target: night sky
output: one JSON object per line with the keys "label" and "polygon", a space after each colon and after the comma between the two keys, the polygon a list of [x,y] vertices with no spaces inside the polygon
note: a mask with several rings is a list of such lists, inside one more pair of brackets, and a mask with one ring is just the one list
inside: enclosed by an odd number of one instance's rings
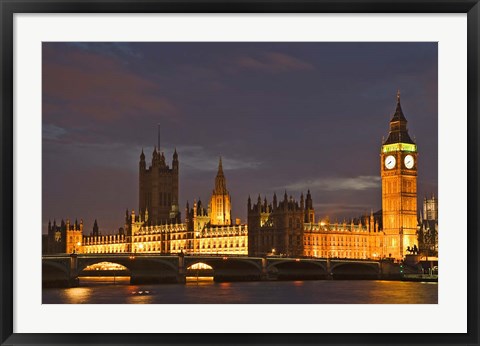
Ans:
{"label": "night sky", "polygon": [[401,91],[401,102],[411,137],[416,139],[419,152],[418,201],[426,195],[437,194],[438,133],[437,118],[437,43],[43,43],[43,116],[42,121],[43,233],[49,220],[66,218],[84,220],[86,234],[90,233],[96,218],[103,234],[116,232],[123,225],[125,210],[138,209],[138,161],[143,146],[148,166],[157,137],[157,124],[161,125],[161,147],[170,166],[174,147],[178,151],[180,166],[180,207],[183,219],[185,204],[199,198],[207,205],[211,194],[220,155],[232,200],[232,214],[246,222],[248,195],[255,201],[259,193],[270,201],[274,192],[282,199],[285,190],[296,198],[310,189],[317,217],[329,216],[332,221],[350,218],[381,209],[380,150],[383,136],[387,137],[389,122],[395,110],[397,89]]}

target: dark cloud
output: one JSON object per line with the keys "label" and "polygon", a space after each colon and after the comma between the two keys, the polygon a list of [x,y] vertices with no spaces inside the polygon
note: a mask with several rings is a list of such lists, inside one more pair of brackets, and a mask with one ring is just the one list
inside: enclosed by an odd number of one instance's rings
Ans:
{"label": "dark cloud", "polygon": [[310,189],[313,189],[317,191],[337,191],[341,190],[354,191],[359,191],[381,187],[381,178],[378,176],[368,176],[346,177],[343,178],[339,177],[325,177],[313,179],[304,178],[303,180],[293,183],[287,185],[286,188],[295,191],[302,191]]}
{"label": "dark cloud", "polygon": [[259,57],[243,56],[236,60],[236,64],[243,69],[251,69],[259,71],[263,71],[273,73],[292,71],[309,70],[313,70],[314,66],[311,64],[289,55],[276,52],[267,52],[260,55]]}
{"label": "dark cloud", "polygon": [[66,48],[60,56],[55,55],[57,46],[55,44],[53,49],[46,47],[44,51],[44,58],[42,74],[43,78],[44,122],[52,122],[56,125],[75,126],[93,128],[103,125],[114,126],[119,119],[127,118],[131,121],[140,121],[147,115],[152,114],[172,117],[177,114],[176,107],[160,92],[158,84],[131,71],[117,58],[79,49]]}

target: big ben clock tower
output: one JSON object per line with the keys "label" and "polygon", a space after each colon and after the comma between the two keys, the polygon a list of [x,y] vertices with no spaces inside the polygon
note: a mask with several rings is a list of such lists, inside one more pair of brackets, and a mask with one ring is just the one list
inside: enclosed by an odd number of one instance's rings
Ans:
{"label": "big ben clock tower", "polygon": [[418,246],[416,233],[417,227],[417,146],[408,134],[407,121],[402,111],[400,103],[400,94],[398,91],[396,110],[390,122],[390,129],[388,137],[384,142],[381,149],[382,206],[383,226],[385,237],[384,243],[386,255],[398,259],[403,259],[406,253],[407,247],[413,248],[414,244]]}

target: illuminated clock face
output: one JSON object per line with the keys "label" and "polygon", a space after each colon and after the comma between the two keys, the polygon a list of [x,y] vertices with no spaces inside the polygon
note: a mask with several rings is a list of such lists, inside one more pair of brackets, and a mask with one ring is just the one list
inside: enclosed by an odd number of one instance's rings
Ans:
{"label": "illuminated clock face", "polygon": [[390,155],[386,157],[385,162],[385,167],[388,169],[393,169],[395,167],[396,161],[395,157],[391,155]]}
{"label": "illuminated clock face", "polygon": [[414,159],[412,155],[406,155],[404,159],[404,163],[406,168],[411,169],[414,165]]}

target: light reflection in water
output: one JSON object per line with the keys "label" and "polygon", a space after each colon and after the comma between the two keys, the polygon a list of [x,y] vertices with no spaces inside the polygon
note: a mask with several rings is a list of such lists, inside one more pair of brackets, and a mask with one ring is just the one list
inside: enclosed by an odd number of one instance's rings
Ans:
{"label": "light reflection in water", "polygon": [[232,286],[232,283],[228,282],[223,282],[218,285],[223,288],[227,288]]}
{"label": "light reflection in water", "polygon": [[205,277],[193,277],[187,276],[186,279],[186,285],[210,285],[214,284],[214,280],[213,277],[209,276]]}
{"label": "light reflection in water", "polygon": [[88,303],[89,299],[91,295],[91,290],[90,288],[80,287],[76,287],[74,288],[66,289],[65,291],[65,295],[69,302],[70,303],[75,304]]}
{"label": "light reflection in water", "polygon": [[202,284],[192,283],[180,284],[140,285],[122,284],[118,285],[108,284],[99,285],[98,283],[85,287],[72,288],[44,289],[42,293],[43,304],[76,304],[80,303],[99,304],[220,304],[366,304],[438,304],[438,284],[434,283],[402,282],[398,281],[377,281],[319,280],[315,281],[246,282],[230,282],[219,283],[211,281],[206,281]]}
{"label": "light reflection in water", "polygon": [[148,304],[153,303],[153,296],[152,294],[143,292],[142,294],[138,293],[139,294],[134,294],[127,298],[127,302],[125,303],[134,304]]}

